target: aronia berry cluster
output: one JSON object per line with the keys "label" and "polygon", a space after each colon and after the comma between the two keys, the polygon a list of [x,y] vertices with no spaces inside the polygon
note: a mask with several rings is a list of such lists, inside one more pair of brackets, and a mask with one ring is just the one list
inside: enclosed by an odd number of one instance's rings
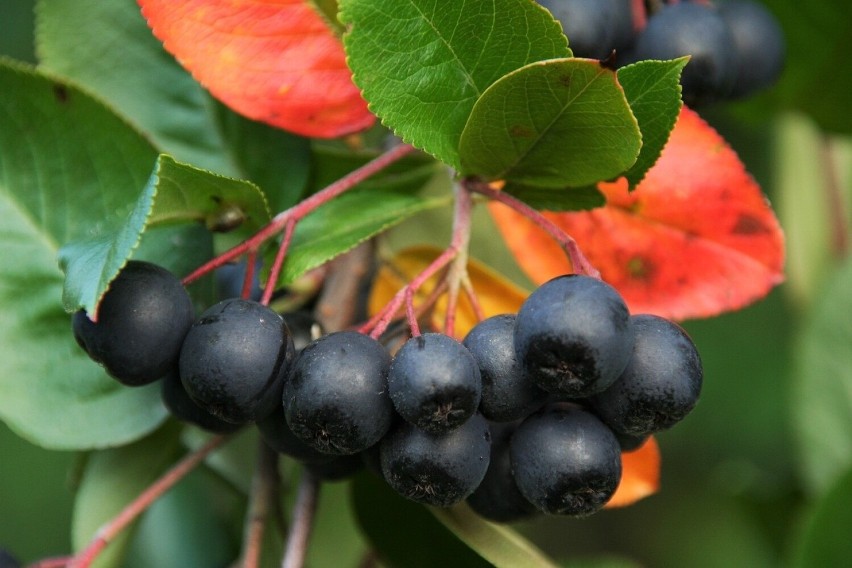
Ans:
{"label": "aronia berry cluster", "polygon": [[702,369],[696,348],[683,330],[672,322],[650,315],[631,316],[616,290],[597,279],[576,275],[556,277],[533,292],[516,315],[499,315],[482,321],[460,342],[444,334],[428,333],[412,337],[392,356],[378,340],[351,330],[310,337],[311,318],[281,315],[255,301],[232,298],[216,304],[195,319],[188,294],[175,275],[151,263],[131,261],[113,282],[100,305],[96,324],[81,311],[74,315],[73,328],[78,343],[117,380],[133,387],[162,379],[164,402],[177,418],[218,433],[255,423],[270,448],[299,460],[323,479],[341,479],[369,463],[397,493],[415,501],[445,508],[465,500],[481,515],[494,521],[511,521],[540,512],[584,517],[600,509],[611,498],[621,478],[621,452],[635,448],[652,433],[671,427],[693,409],[701,389]]}

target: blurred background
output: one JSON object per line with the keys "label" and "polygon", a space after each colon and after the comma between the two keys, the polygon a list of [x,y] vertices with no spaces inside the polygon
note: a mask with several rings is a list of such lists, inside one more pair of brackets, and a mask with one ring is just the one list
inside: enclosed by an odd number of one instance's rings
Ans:
{"label": "blurred background", "polygon": [[[516,526],[565,565],[731,567],[852,565],[852,354],[852,263],[849,256],[852,218],[852,78],[848,58],[852,48],[852,14],[847,0],[802,3],[791,0],[768,0],[764,3],[779,17],[788,39],[788,67],[776,89],[745,102],[710,108],[700,113],[727,139],[762,186],[785,228],[787,241],[787,280],[765,299],[739,312],[684,324],[700,350],[705,366],[704,392],[696,409],[679,427],[658,436],[663,458],[661,492],[628,508],[604,512],[583,520],[545,518]],[[74,484],[86,456],[44,450],[21,439],[0,422],[0,544],[24,561],[69,552]],[[157,507],[137,534],[133,549],[157,548],[163,557],[140,552],[134,565],[167,566],[175,529],[186,537],[188,521],[198,528],[197,539],[217,533],[223,538],[206,547],[227,554],[232,527],[214,526],[200,513],[206,491],[223,481],[201,471]],[[357,566],[367,548],[353,524],[344,483],[325,490],[310,562],[314,566]],[[0,54],[33,63],[33,0],[0,0]],[[502,244],[491,241],[476,247],[497,247],[483,256],[502,257]],[[517,280],[524,281],[516,268],[505,267]]]}

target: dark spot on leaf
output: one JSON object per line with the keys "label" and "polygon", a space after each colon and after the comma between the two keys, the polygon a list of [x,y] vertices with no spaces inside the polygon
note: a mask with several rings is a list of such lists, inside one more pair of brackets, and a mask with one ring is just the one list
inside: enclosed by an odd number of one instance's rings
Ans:
{"label": "dark spot on leaf", "polygon": [[514,125],[510,127],[509,132],[512,137],[521,138],[527,138],[532,137],[534,133],[529,127],[522,125]]}
{"label": "dark spot on leaf", "polygon": [[650,281],[653,278],[656,268],[653,262],[646,258],[641,256],[634,256],[628,260],[627,267],[627,271],[631,278],[638,280]]}
{"label": "dark spot on leaf", "polygon": [[563,74],[565,75],[560,75],[557,80],[559,84],[568,89],[571,85],[571,75],[569,74]]}
{"label": "dark spot on leaf", "polygon": [[758,219],[751,215],[745,214],[741,214],[737,220],[732,230],[733,234],[750,235],[764,233],[768,233],[771,231]]}
{"label": "dark spot on leaf", "polygon": [[58,102],[62,103],[66,103],[68,101],[69,95],[67,88],[63,85],[59,84],[55,84],[53,87],[53,91],[54,95]]}

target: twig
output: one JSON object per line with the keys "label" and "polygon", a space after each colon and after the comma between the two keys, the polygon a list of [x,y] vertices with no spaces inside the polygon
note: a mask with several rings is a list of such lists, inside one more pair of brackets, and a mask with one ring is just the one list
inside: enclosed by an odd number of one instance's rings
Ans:
{"label": "twig", "polygon": [[100,528],[91,542],[83,551],[73,557],[67,565],[68,568],[88,568],[105,547],[155,501],[202,462],[205,458],[222,444],[227,438],[223,436],[216,436],[199,449],[192,452],[186,456],[150,486],[128,505],[115,517]]}
{"label": "twig", "polygon": [[382,170],[413,151],[414,147],[404,144],[395,147],[299,203],[275,216],[272,221],[258,231],[253,236],[204,264],[182,279],[183,284],[187,285],[228,262],[259,248],[262,243],[278,234],[291,222],[295,225],[313,211],[349,190],[369,177]]}
{"label": "twig", "polygon": [[303,468],[296,501],[294,506],[291,526],[283,559],[281,564],[282,568],[302,568],[307,554],[307,546],[313,527],[313,519],[316,512],[320,485],[319,480],[308,468]]}
{"label": "twig", "polygon": [[600,279],[600,273],[588,260],[582,252],[574,239],[568,235],[560,228],[533,208],[507,193],[495,190],[483,183],[472,180],[466,180],[465,184],[469,190],[480,194],[490,199],[508,206],[529,219],[549,234],[565,251],[575,273],[583,274]]}
{"label": "twig", "polygon": [[250,502],[246,518],[243,545],[242,560],[241,564],[242,568],[257,568],[260,562],[263,536],[269,514],[277,499],[277,490],[279,486],[279,479],[277,465],[277,453],[273,450],[261,439],[259,443],[256,467],[252,482]]}

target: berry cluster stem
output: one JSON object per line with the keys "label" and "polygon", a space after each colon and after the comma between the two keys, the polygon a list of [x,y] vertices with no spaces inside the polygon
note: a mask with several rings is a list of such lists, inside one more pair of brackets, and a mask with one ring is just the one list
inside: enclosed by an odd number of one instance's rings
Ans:
{"label": "berry cluster stem", "polygon": [[493,189],[486,184],[475,180],[466,180],[464,183],[468,190],[482,195],[492,200],[504,204],[529,219],[545,231],[564,249],[575,273],[581,274],[600,279],[600,273],[588,260],[582,252],[575,240],[542,214],[526,204],[507,193]]}
{"label": "berry cluster stem", "polygon": [[207,456],[215,450],[227,439],[223,436],[218,436],[213,438],[200,448],[190,453],[169,470],[122,510],[119,514],[99,529],[95,537],[85,549],[70,559],[67,568],[86,568],[91,565],[106,546],[154,502],[201,463]]}
{"label": "berry cluster stem", "polygon": [[[344,193],[371,176],[412,152],[414,148],[409,145],[403,144],[395,147],[316,193],[290,208],[277,214],[270,222],[251,237],[199,267],[183,279],[183,284],[187,285],[229,262],[245,254],[257,251],[262,244],[283,231],[287,232],[289,226],[291,235],[297,223],[318,208]],[[278,252],[281,258],[277,265],[279,272],[290,241],[286,235]],[[269,282],[274,286],[275,280],[270,277]]]}
{"label": "berry cluster stem", "polygon": [[313,527],[313,520],[317,509],[320,484],[319,479],[307,468],[303,468],[295,504],[292,514],[292,521],[285,551],[281,564],[282,568],[302,568],[307,554],[308,543]]}
{"label": "berry cluster stem", "polygon": [[[457,186],[453,189],[455,193],[455,202],[454,217],[451,241],[448,247],[421,272],[410,281],[407,285],[400,289],[387,305],[358,330],[365,333],[371,329],[370,336],[376,339],[383,334],[400,307],[405,306],[407,320],[413,336],[421,335],[414,300],[416,293],[431,277],[457,259],[463,257],[459,261],[461,269],[456,270],[455,279],[461,279],[466,273],[465,269],[467,258],[466,252],[470,237],[472,200],[469,192],[463,186]],[[456,283],[456,296],[458,289],[458,283]],[[449,291],[453,291],[451,282]]]}
{"label": "berry cluster stem", "polygon": [[258,449],[257,461],[251,487],[249,506],[246,518],[241,567],[246,568],[257,568],[260,564],[261,551],[263,536],[271,510],[277,499],[277,490],[279,483],[277,453],[268,446],[261,439]]}

